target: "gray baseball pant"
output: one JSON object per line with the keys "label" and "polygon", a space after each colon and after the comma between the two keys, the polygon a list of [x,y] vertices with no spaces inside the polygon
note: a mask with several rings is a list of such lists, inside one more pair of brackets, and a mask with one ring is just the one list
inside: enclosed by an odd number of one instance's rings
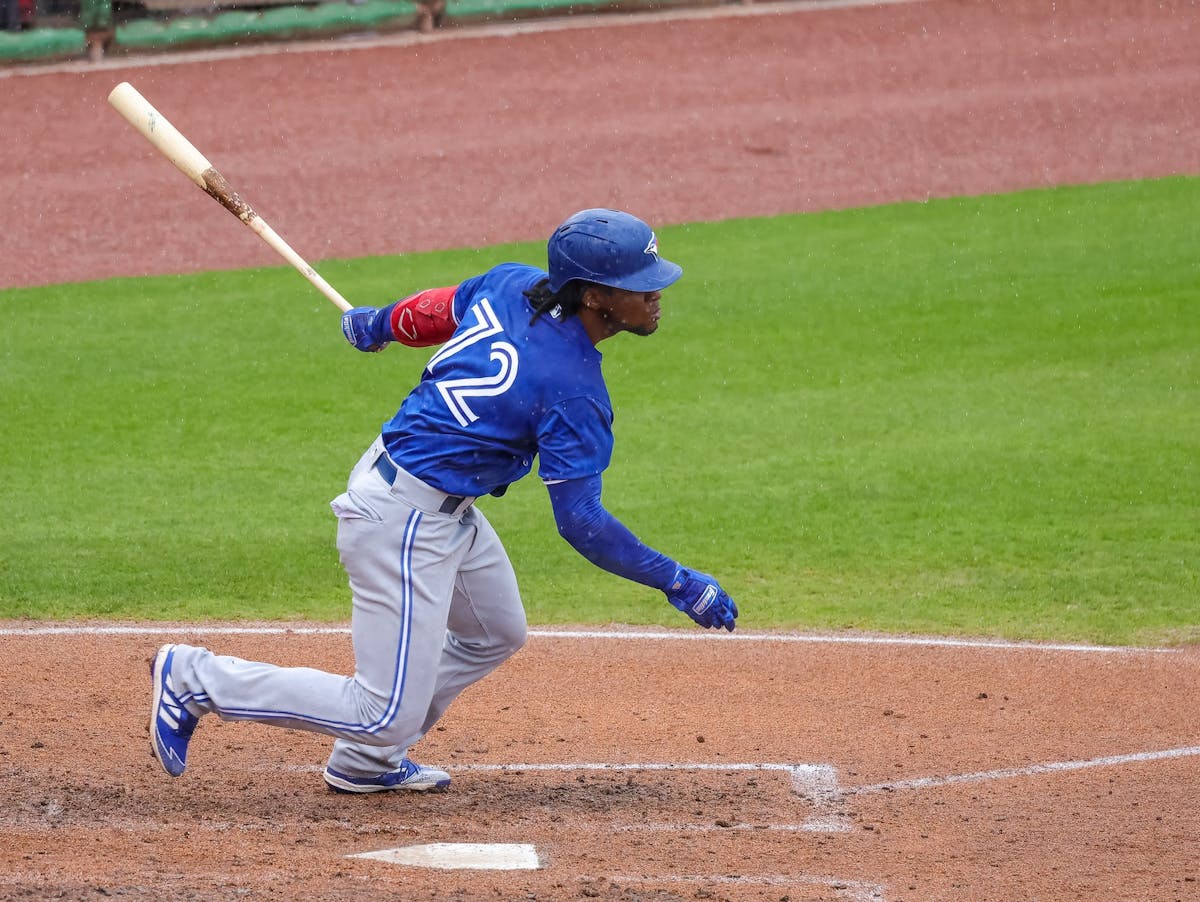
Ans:
{"label": "gray baseball pant", "polygon": [[174,658],[172,680],[193,714],[215,713],[225,720],[249,720],[337,737],[328,765],[346,775],[368,777],[396,769],[412,744],[428,732],[463,689],[487,675],[525,644],[526,620],[510,561],[494,529],[470,499],[445,514],[446,495],[400,469],[390,486],[373,466],[384,448],[378,438],[353,468],[346,491],[330,503],[338,519],[337,548],[348,575],[353,601],[351,628],[356,670],[351,678],[304,667],[287,668],[214,654],[205,648],[179,645]]}

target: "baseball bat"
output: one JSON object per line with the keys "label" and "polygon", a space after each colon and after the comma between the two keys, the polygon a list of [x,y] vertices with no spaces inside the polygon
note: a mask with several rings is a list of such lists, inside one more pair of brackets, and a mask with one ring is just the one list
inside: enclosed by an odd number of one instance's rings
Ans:
{"label": "baseball bat", "polygon": [[184,174],[245,224],[290,264],[342,311],[349,311],[353,306],[302,258],[236,193],[218,170],[160,113],[129,82],[122,82],[111,91],[108,98],[109,103]]}

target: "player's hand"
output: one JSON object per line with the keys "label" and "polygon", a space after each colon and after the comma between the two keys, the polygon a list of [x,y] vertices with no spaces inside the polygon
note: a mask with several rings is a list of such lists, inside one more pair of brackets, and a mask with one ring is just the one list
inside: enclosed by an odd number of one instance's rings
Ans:
{"label": "player's hand", "polygon": [[671,587],[666,593],[668,601],[676,608],[688,615],[691,619],[704,628],[723,627],[731,633],[734,629],[738,611],[733,599],[724,591],[713,577],[698,571],[681,568],[676,571]]}
{"label": "player's hand", "polygon": [[390,323],[390,308],[368,307],[355,307],[342,315],[342,330],[348,342],[358,350],[365,352],[378,352],[388,345],[392,339]]}

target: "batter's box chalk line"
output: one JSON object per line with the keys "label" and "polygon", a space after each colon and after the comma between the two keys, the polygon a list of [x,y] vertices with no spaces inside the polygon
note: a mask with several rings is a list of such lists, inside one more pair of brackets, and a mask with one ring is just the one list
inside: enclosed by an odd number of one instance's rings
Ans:
{"label": "batter's box chalk line", "polygon": [[811,764],[744,762],[745,763],[566,763],[466,765],[458,769],[467,772],[652,772],[657,771],[726,773],[733,772],[781,772],[789,776],[792,794],[813,803],[814,814],[800,823],[750,824],[732,824],[725,826],[710,824],[661,824],[647,823],[618,826],[617,831],[694,830],[725,829],[819,832],[845,832],[851,829],[849,819],[840,813],[839,808],[843,794],[839,786],[836,768],[825,764]]}
{"label": "batter's box chalk line", "polygon": [[1183,758],[1200,757],[1200,746],[1187,746],[1168,749],[1147,751],[1082,759],[1044,762],[1018,767],[968,773],[941,775],[842,788],[840,792],[843,796],[866,795],[904,791],[917,791],[958,785],[981,783],[1071,772],[1096,768],[1109,768],[1152,763]]}
{"label": "batter's box chalk line", "polygon": [[[691,824],[650,822],[612,827],[615,832],[658,831],[668,832],[734,830],[836,833],[852,831],[851,819],[844,811],[845,804],[854,797],[906,791],[924,791],[953,786],[1058,774],[1094,768],[1151,764],[1162,761],[1200,756],[1200,746],[1185,746],[1170,749],[1147,751],[1085,759],[1042,762],[1014,768],[903,779],[868,785],[840,785],[836,768],[828,764],[766,763],[585,763],[465,764],[455,768],[458,772],[491,773],[563,772],[648,772],[661,771],[726,773],[743,771],[787,773],[793,795],[812,803],[811,814],[800,823]],[[321,770],[319,766],[306,765],[287,769],[297,772]]]}
{"label": "batter's box chalk line", "polygon": [[643,884],[648,886],[674,884],[691,884],[703,886],[753,886],[774,887],[780,889],[810,888],[817,887],[833,891],[835,897],[850,902],[882,902],[885,898],[883,885],[862,880],[810,875],[681,875],[659,876],[637,875],[611,875],[603,878],[615,884]]}
{"label": "batter's box chalk line", "polygon": [[[718,763],[627,763],[573,762],[568,763],[465,764],[452,767],[458,773],[597,772],[654,772],[658,771],[727,773],[734,772],[779,772],[788,775],[792,794],[813,804],[813,814],[800,823],[738,824],[719,826],[714,824],[646,823],[619,826],[614,829],[619,832],[669,830],[769,830],[791,832],[845,832],[852,829],[849,819],[839,811],[846,792],[839,786],[836,768],[827,764],[742,762]],[[324,769],[316,764],[282,768],[291,772],[317,772]]]}

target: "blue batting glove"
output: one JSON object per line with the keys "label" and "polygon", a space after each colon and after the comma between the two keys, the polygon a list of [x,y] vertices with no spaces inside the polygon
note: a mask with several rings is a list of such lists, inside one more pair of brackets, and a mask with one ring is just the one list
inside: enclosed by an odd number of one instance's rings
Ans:
{"label": "blue batting glove", "polygon": [[342,330],[348,342],[358,350],[365,352],[379,352],[394,339],[390,324],[391,305],[381,309],[373,307],[356,307],[344,313],[342,317]]}
{"label": "blue batting glove", "polygon": [[691,619],[704,628],[723,627],[728,631],[733,632],[738,614],[737,607],[733,600],[711,575],[679,567],[666,595],[668,600],[674,607],[688,615]]}

